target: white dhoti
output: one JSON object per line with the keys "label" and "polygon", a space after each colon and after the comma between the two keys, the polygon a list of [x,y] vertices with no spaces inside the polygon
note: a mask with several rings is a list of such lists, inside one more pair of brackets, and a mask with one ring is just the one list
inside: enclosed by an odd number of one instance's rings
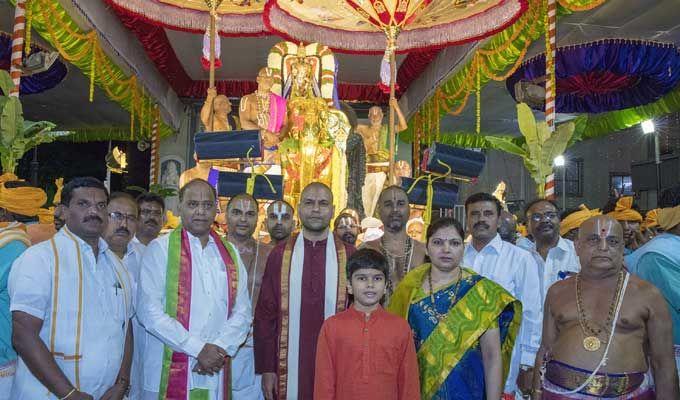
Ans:
{"label": "white dhoti", "polygon": [[233,400],[264,400],[261,385],[261,375],[255,374],[254,365],[254,351],[252,335],[250,335],[245,343],[238,351],[232,361],[231,367],[232,375],[232,392]]}
{"label": "white dhoti", "polygon": [[9,400],[12,387],[16,370],[16,360],[13,360],[0,366],[0,400]]}
{"label": "white dhoti", "polygon": [[364,208],[366,216],[373,216],[375,211],[379,196],[387,179],[387,175],[383,172],[379,172],[375,173],[366,173],[365,182],[362,191],[362,196]]}

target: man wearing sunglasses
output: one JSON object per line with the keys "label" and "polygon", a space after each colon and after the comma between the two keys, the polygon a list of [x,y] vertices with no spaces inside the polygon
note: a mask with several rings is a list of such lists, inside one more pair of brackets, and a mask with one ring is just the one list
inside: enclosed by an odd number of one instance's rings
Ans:
{"label": "man wearing sunglasses", "polygon": [[139,244],[145,248],[150,242],[158,237],[162,228],[165,223],[165,206],[164,199],[157,194],[147,192],[137,197],[137,203],[139,210],[139,220],[137,226],[137,231],[133,241]]}

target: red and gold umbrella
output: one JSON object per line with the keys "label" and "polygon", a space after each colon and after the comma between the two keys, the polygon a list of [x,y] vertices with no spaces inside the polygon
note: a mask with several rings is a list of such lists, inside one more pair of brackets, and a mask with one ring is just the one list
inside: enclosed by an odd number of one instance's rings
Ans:
{"label": "red and gold umbrella", "polygon": [[[292,41],[319,42],[341,52],[360,53],[384,53],[381,74],[383,85],[389,83],[390,101],[395,98],[395,53],[431,49],[478,40],[503,30],[512,23],[526,10],[527,0],[296,0],[268,0],[263,13],[263,22],[268,29]],[[394,110],[390,107],[389,129],[390,133],[390,179],[394,179],[394,157],[395,141]]]}

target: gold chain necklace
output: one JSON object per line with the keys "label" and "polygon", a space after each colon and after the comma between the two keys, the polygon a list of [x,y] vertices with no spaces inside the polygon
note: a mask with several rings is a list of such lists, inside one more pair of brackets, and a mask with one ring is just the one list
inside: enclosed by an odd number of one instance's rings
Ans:
{"label": "gold chain necklace", "polygon": [[[428,276],[429,294],[432,305],[432,308],[435,314],[436,319],[439,321],[443,320],[447,315],[449,313],[441,313],[437,310],[435,302],[434,294],[434,290],[432,282],[432,270],[433,266],[430,266],[430,269],[428,271]],[[458,279],[452,296],[450,296],[451,305],[454,305],[457,298],[459,289],[461,284],[463,271],[459,265],[458,269],[459,269]]]}
{"label": "gold chain necklace", "polygon": [[[581,288],[580,273],[576,275],[576,303],[579,322],[584,336],[583,345],[584,349],[591,352],[598,351],[604,341],[599,338],[600,333],[603,331],[603,328],[593,329],[588,322],[589,320],[586,315],[583,302]],[[616,306],[618,302],[622,287],[625,273],[621,269],[617,282],[617,287],[609,309],[608,317],[602,326],[606,328],[611,325]]]}

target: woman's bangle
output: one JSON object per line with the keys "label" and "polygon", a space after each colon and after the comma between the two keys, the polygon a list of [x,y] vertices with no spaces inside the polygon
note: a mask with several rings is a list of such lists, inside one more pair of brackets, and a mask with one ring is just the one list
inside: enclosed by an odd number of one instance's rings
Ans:
{"label": "woman's bangle", "polygon": [[74,394],[77,390],[76,388],[73,388],[70,392],[63,397],[62,397],[58,400],[65,400],[67,399]]}

